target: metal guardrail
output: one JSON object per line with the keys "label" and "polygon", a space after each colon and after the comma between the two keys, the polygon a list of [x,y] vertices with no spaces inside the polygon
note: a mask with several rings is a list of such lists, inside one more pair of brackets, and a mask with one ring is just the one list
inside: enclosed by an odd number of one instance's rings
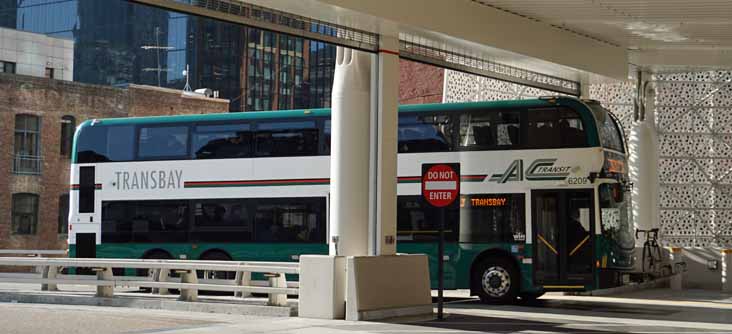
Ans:
{"label": "metal guardrail", "polygon": [[[114,287],[144,287],[156,289],[159,294],[167,294],[168,289],[179,289],[181,301],[197,301],[199,290],[232,292],[237,296],[245,297],[257,292],[269,295],[268,305],[279,306],[287,306],[287,295],[299,295],[298,287],[289,287],[285,274],[299,274],[299,263],[210,261],[182,260],[67,258],[0,257],[0,266],[31,267],[40,268],[41,275],[0,275],[0,282],[41,284],[42,291],[58,291],[58,285],[65,284],[97,286],[97,297],[114,297]],[[197,273],[206,271],[225,272],[236,272],[234,279],[221,279],[199,280]],[[147,277],[137,276],[114,276],[113,268],[147,269],[153,274]],[[82,275],[70,275],[60,274],[64,267],[89,268],[96,273],[96,278]],[[268,280],[269,284],[263,286],[252,281],[252,273],[262,273]],[[170,277],[171,273],[179,274],[179,278]]]}

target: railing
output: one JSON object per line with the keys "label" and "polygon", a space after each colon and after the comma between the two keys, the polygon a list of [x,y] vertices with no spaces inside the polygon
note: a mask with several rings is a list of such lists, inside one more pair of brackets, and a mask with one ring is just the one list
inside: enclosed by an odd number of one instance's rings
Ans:
{"label": "railing", "polygon": [[41,167],[42,159],[40,156],[28,155],[21,155],[15,154],[13,160],[13,173],[18,174],[38,175],[41,174]]}
{"label": "railing", "polygon": [[[41,269],[41,274],[31,275],[0,275],[0,282],[41,284],[41,289],[45,291],[58,291],[58,285],[67,284],[97,286],[97,297],[114,297],[114,287],[141,287],[152,288],[160,294],[167,294],[168,289],[179,289],[181,301],[197,301],[199,290],[233,292],[235,296],[245,297],[255,293],[268,294],[268,305],[279,306],[287,306],[287,295],[299,295],[298,289],[294,283],[290,288],[286,279],[286,274],[299,274],[299,263],[174,260],[131,259],[59,258],[0,257],[0,266],[35,267]],[[197,272],[232,272],[236,273],[234,279],[199,279]],[[137,276],[114,276],[113,269],[146,269],[152,274],[147,277]],[[87,268],[96,273],[96,277],[87,275],[71,275],[61,274],[62,268]],[[268,284],[262,284],[252,280],[252,273],[261,273],[267,278]],[[173,272],[181,277],[170,277]]]}

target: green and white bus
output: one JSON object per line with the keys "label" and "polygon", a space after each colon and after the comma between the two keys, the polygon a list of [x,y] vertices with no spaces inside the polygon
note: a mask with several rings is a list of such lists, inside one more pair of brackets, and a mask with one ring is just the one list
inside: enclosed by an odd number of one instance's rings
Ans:
{"label": "green and white bus", "polygon": [[[623,271],[632,269],[633,236],[626,193],[627,185],[626,151],[622,131],[616,119],[596,102],[564,97],[550,97],[530,100],[442,104],[408,105],[399,107],[397,249],[401,253],[424,253],[430,256],[431,280],[436,286],[437,216],[420,198],[420,167],[425,162],[461,162],[462,173],[460,208],[447,213],[445,288],[468,289],[488,302],[505,302],[518,298],[535,298],[547,291],[589,290],[618,285]],[[75,136],[71,176],[71,204],[68,239],[71,257],[297,261],[300,254],[327,254],[330,132],[330,110],[326,109],[87,120],[79,126]]]}

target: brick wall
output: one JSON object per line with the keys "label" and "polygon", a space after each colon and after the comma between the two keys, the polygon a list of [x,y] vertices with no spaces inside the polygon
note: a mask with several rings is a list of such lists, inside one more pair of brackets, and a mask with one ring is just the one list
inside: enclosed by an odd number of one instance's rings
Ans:
{"label": "brick wall", "polygon": [[443,91],[444,69],[430,65],[404,60],[400,60],[400,71],[399,100],[400,104],[413,104],[436,103],[441,103],[443,99]]}
{"label": "brick wall", "polygon": [[[87,119],[117,117],[228,112],[228,100],[199,97],[182,97],[180,91],[149,86],[131,85],[126,89],[0,73],[0,249],[65,249],[67,236],[58,234],[59,197],[68,192],[70,161],[60,153],[61,118],[66,115],[74,116],[77,125]],[[42,158],[41,175],[19,175],[12,172],[15,118],[16,114],[31,114],[41,117],[41,154]],[[11,233],[12,194],[24,192],[39,195],[38,225],[35,235],[15,235]]]}

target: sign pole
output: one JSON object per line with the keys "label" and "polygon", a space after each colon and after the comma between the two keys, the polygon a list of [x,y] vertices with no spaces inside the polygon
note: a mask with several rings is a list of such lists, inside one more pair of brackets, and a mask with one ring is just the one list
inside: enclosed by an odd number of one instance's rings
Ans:
{"label": "sign pole", "polygon": [[438,232],[439,233],[437,257],[438,294],[437,301],[438,305],[437,320],[444,320],[444,267],[446,210],[450,209],[459,210],[460,182],[460,163],[433,163],[422,165],[422,195],[424,200],[429,206],[439,210]]}
{"label": "sign pole", "polygon": [[443,306],[444,276],[444,243],[445,235],[444,237],[445,223],[445,209],[444,207],[440,209],[439,239],[438,248],[438,317],[437,315],[438,320],[443,320]]}

